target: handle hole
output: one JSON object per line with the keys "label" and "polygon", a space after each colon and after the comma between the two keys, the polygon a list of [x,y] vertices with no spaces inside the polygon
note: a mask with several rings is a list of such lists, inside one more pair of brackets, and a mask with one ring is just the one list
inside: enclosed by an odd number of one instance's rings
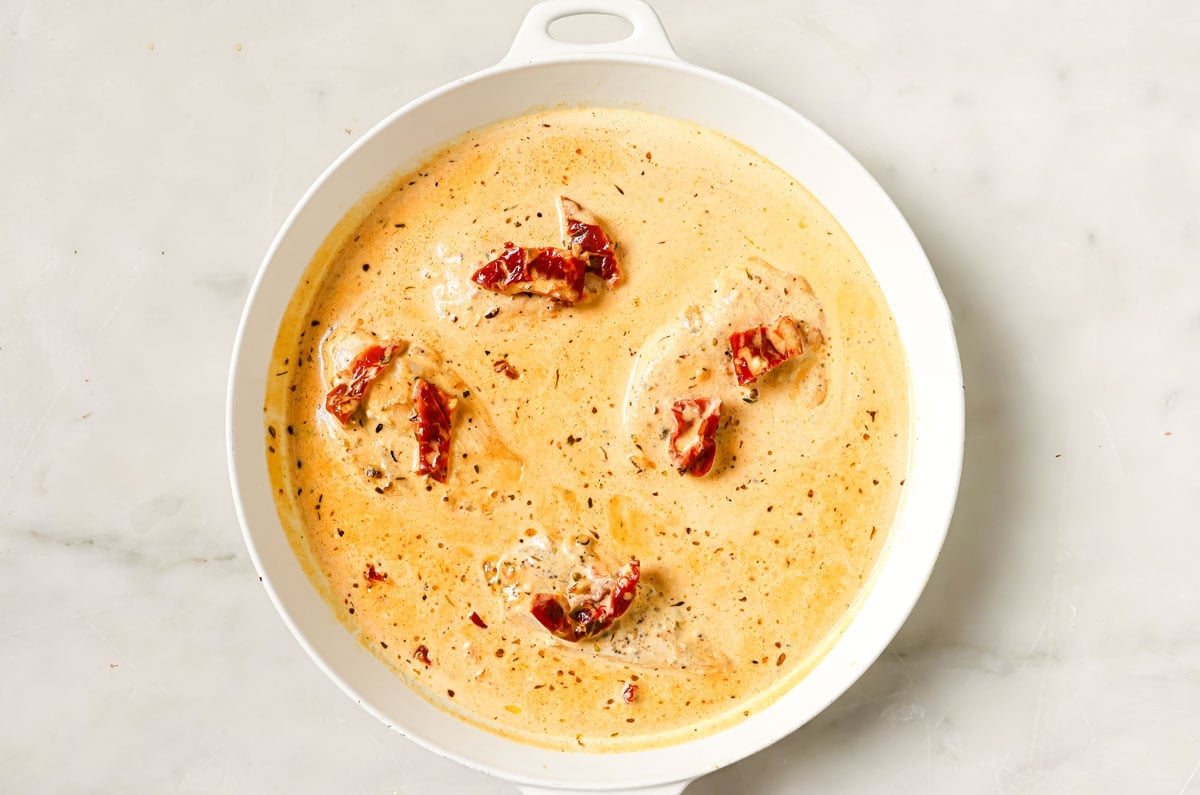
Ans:
{"label": "handle hole", "polygon": [[611,43],[627,39],[634,31],[632,23],[623,17],[604,13],[580,13],[557,18],[550,23],[547,29],[548,34],[557,41],[570,44],[596,44]]}

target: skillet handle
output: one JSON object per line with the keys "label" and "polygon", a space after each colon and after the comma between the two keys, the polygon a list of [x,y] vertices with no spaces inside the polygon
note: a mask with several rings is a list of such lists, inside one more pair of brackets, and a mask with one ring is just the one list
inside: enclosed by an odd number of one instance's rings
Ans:
{"label": "skillet handle", "polygon": [[[509,51],[501,63],[506,65],[541,60],[565,55],[614,54],[637,55],[679,60],[658,17],[650,5],[642,0],[544,0],[531,8],[521,25]],[[632,34],[621,40],[595,44],[577,44],[560,41],[550,34],[549,27],[555,21],[580,14],[604,14],[623,18],[633,26]]]}
{"label": "skillet handle", "polygon": [[675,783],[643,788],[613,791],[577,790],[551,789],[522,785],[517,788],[525,795],[681,795],[690,781]]}

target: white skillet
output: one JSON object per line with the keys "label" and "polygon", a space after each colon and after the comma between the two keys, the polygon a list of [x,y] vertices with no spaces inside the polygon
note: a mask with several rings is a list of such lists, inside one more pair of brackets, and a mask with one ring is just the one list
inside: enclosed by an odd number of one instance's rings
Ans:
{"label": "white skillet", "polygon": [[[446,85],[402,107],[358,141],[313,184],[285,222],[265,258],[248,299],[236,341],[228,392],[228,458],[236,507],[250,553],[275,606],[302,646],[330,678],[363,707],[416,743],[474,768],[516,783],[525,793],[618,791],[662,795],[678,794],[694,778],[742,759],[796,730],[844,692],[882,652],[905,620],[926,583],[945,536],[958,487],[962,457],[964,415],[960,365],[949,311],[924,253],[904,219],[876,182],[844,149],[799,114],[754,88],[678,59],[654,11],[641,0],[549,0],[530,9],[507,56],[494,67]],[[395,172],[416,167],[424,154],[469,130],[540,107],[560,104],[635,107],[696,122],[739,140],[791,173],[835,215],[869,263],[894,313],[909,363],[913,432],[910,470],[897,519],[858,611],[840,639],[813,671],[770,707],[717,734],[677,745],[633,753],[565,753],[528,746],[481,731],[439,710],[406,687],[346,630],[308,580],[281,530],[268,477],[262,411],[272,345],[287,303],[318,246],[347,211]],[[567,44],[551,38],[547,27],[556,20],[585,12],[620,16],[632,24],[632,34],[620,41],[596,45]]]}

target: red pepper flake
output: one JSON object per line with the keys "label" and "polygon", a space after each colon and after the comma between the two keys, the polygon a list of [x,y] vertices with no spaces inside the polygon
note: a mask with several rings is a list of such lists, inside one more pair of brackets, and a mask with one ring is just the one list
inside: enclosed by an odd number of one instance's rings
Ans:
{"label": "red pepper flake", "polygon": [[596,274],[606,281],[610,287],[614,287],[619,283],[621,276],[611,241],[600,225],[575,201],[563,196],[560,200],[560,216],[564,247],[569,249],[570,253],[586,262],[588,272]]}
{"label": "red pepper flake", "polygon": [[431,666],[431,661],[429,657],[429,649],[423,644],[418,646],[414,652],[413,657],[415,659],[427,666]]}
{"label": "red pepper flake", "polygon": [[369,564],[364,575],[368,581],[377,582],[387,582],[388,575],[377,570],[374,564]]}
{"label": "red pepper flake", "polygon": [[564,303],[573,304],[583,298],[586,263],[568,252],[553,247],[537,248],[523,248],[507,242],[501,255],[480,267],[470,279],[485,289],[507,295],[528,293],[546,296]]}
{"label": "red pepper flake", "polygon": [[639,687],[635,684],[631,682],[626,684],[622,692],[622,700],[627,704],[631,703],[637,698]]}
{"label": "red pepper flake", "polygon": [[571,642],[576,642],[599,634],[607,629],[627,611],[634,598],[640,575],[640,563],[633,557],[630,562],[620,569],[599,598],[584,598],[573,606],[563,594],[538,593],[534,595],[531,612],[543,626],[555,636]]}
{"label": "red pepper flake", "polygon": [[452,415],[455,402],[437,387],[423,379],[419,378],[415,380],[413,393],[414,415],[409,419],[414,422],[418,445],[417,458],[414,468],[415,474],[426,475],[441,483],[446,482],[449,461]]}
{"label": "red pepper flake", "polygon": [[720,422],[721,400],[712,398],[676,400],[671,409],[677,427],[669,438],[669,452],[671,461],[680,473],[699,477],[708,473],[713,465],[716,449],[715,434]]}
{"label": "red pepper flake", "polygon": [[791,317],[781,316],[772,326],[761,326],[731,334],[729,340],[737,383],[743,386],[754,382],[758,377],[793,357],[803,353],[803,336],[796,322]]}
{"label": "red pepper flake", "polygon": [[514,380],[519,378],[520,374],[512,364],[506,359],[499,359],[492,363],[495,372],[503,374],[508,378]]}
{"label": "red pepper flake", "polygon": [[396,345],[375,345],[367,348],[356,357],[349,368],[339,373],[332,388],[326,396],[326,410],[335,417],[344,425],[350,420],[360,407],[369,388],[380,375],[385,367],[390,364],[400,346]]}
{"label": "red pepper flake", "polygon": [[482,629],[486,629],[487,625],[477,612],[473,612],[469,615],[469,619],[478,627]]}

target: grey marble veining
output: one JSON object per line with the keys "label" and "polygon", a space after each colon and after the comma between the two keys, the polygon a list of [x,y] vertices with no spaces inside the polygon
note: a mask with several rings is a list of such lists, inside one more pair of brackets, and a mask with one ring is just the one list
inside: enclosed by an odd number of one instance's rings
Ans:
{"label": "grey marble veining", "polygon": [[[658,0],[656,5],[681,56],[763,88],[807,115],[853,151],[891,194],[925,245],[955,315],[967,386],[967,448],[961,499],[943,555],[913,616],[878,664],[822,715],[766,752],[694,783],[688,793],[1200,792],[1200,271],[1197,267],[1200,141],[1200,6],[1186,2],[949,3],[864,4]],[[263,252],[302,190],[350,143],[404,101],[501,58],[527,2],[153,5],[123,1],[85,6],[17,1],[0,8],[0,586],[0,790],[7,792],[515,792],[512,788],[429,754],[378,724],[329,683],[288,634],[259,585],[237,528],[225,473],[223,409],[226,372],[239,311]]]}

